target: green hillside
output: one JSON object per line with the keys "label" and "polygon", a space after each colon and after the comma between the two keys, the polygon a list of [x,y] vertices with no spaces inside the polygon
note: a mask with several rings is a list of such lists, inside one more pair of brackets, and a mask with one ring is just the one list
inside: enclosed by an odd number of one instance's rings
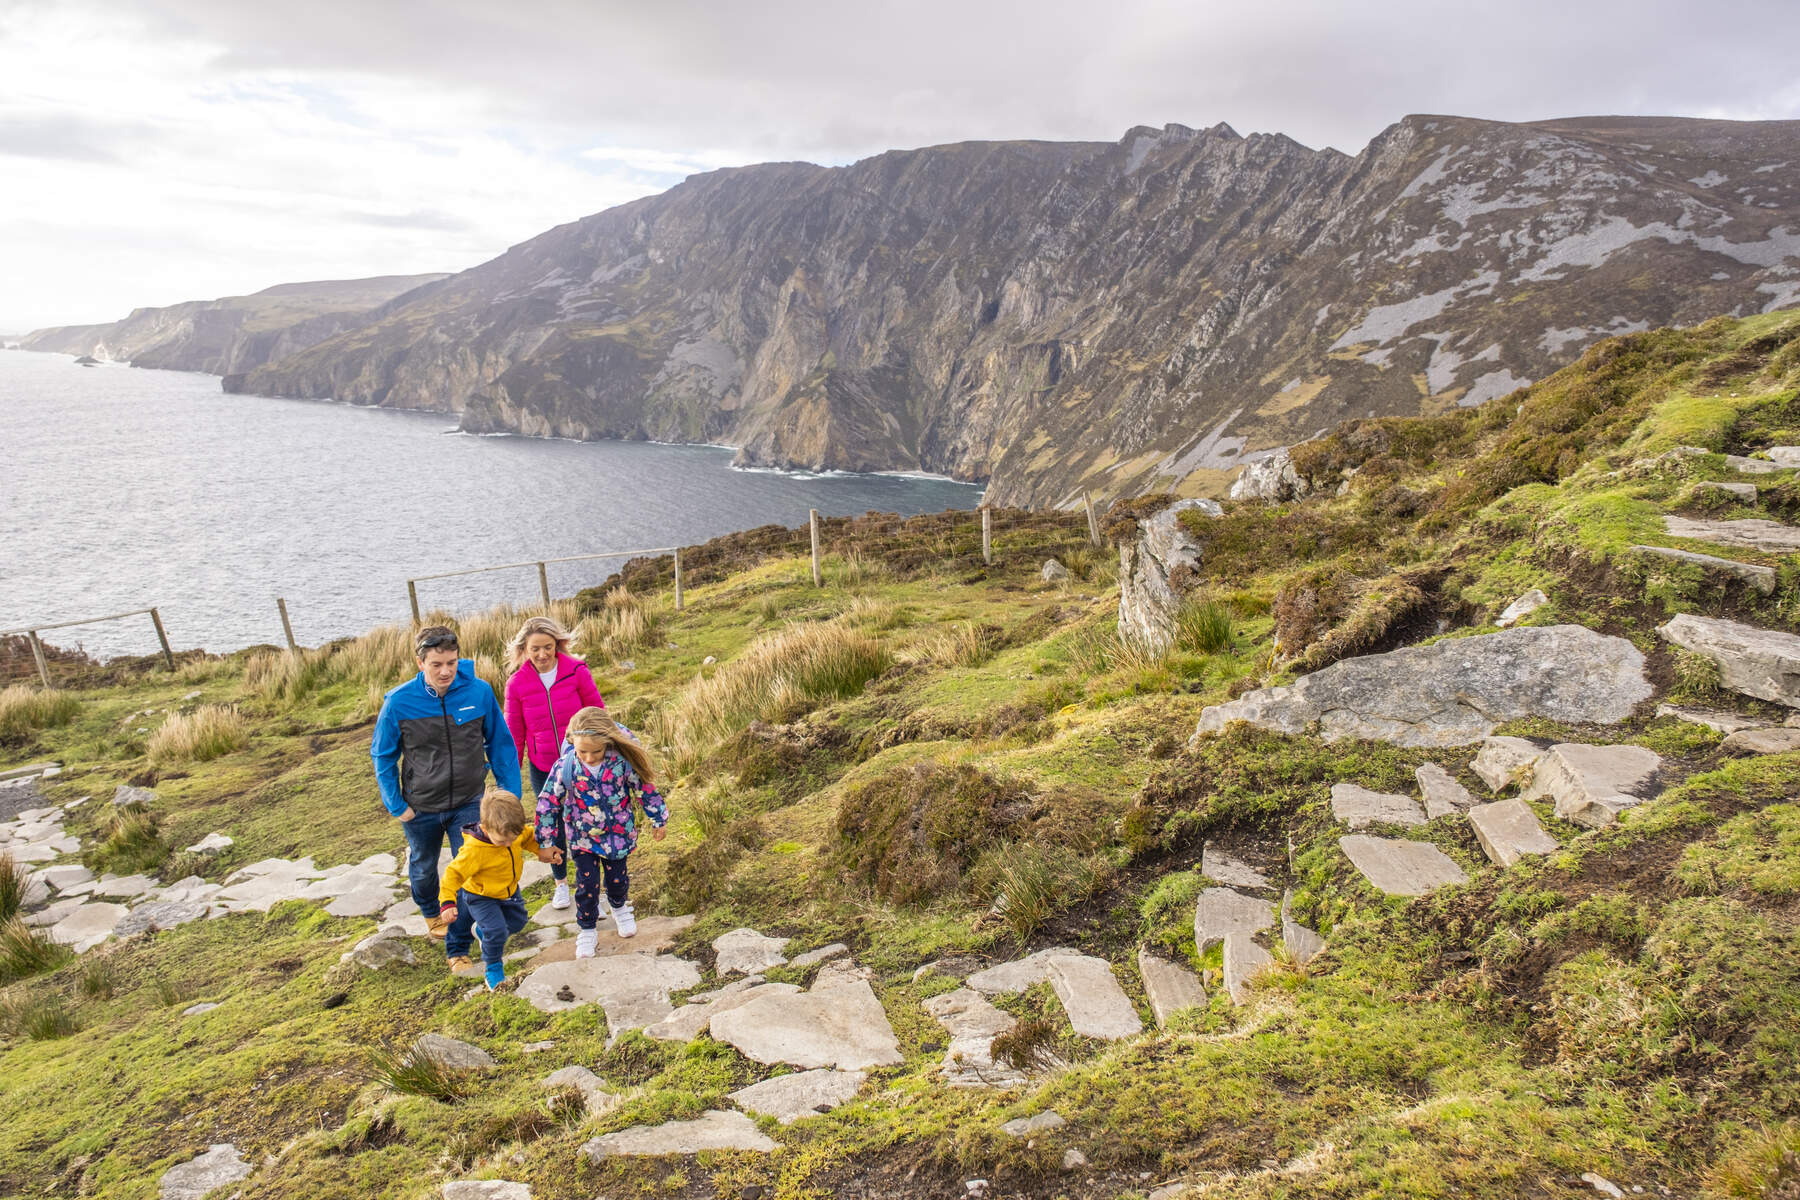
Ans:
{"label": "green hillside", "polygon": [[[164,1170],[229,1141],[252,1166],[243,1197],[427,1197],[453,1179],[519,1180],[537,1197],[1140,1196],[1514,1196],[1598,1195],[1585,1172],[1646,1195],[1795,1196],[1800,1174],[1800,752],[1732,754],[1712,728],[1640,708],[1613,726],[1515,720],[1500,735],[1647,747],[1663,757],[1655,796],[1594,831],[1532,806],[1560,849],[1498,869],[1459,813],[1415,829],[1470,878],[1409,901],[1373,889],[1339,850],[1332,783],[1409,794],[1417,766],[1435,762],[1486,800],[1467,746],[1415,749],[1235,727],[1190,741],[1202,709],[1359,654],[1492,631],[1501,608],[1534,586],[1550,598],[1523,626],[1575,624],[1631,640],[1662,703],[1721,709],[1779,727],[1789,710],[1728,691],[1710,660],[1669,647],[1654,627],[1685,612],[1800,633],[1795,558],[1672,537],[1662,517],[1800,519],[1794,472],[1744,474],[1729,458],[1800,442],[1800,313],[1627,335],[1514,397],[1439,417],[1358,421],[1292,451],[1313,498],[1183,517],[1202,546],[1170,650],[1152,653],[1119,641],[1117,551],[1093,548],[1074,514],[998,513],[990,567],[972,514],[830,522],[822,588],[813,587],[802,534],[757,530],[686,551],[686,606],[674,610],[666,561],[635,563],[610,587],[562,603],[611,708],[649,741],[671,780],[672,836],[632,858],[638,914],[695,915],[673,946],[715,987],[713,939],[741,926],[788,938],[793,952],[842,941],[871,977],[904,1061],[872,1069],[854,1101],[791,1125],[756,1119],[780,1150],[592,1161],[578,1151],[595,1136],[732,1107],[726,1093],[780,1073],[719,1040],[615,1039],[595,1005],[546,1014],[518,995],[472,994],[419,937],[416,963],[363,970],[338,960],[380,924],[295,899],[69,954],[38,950],[17,923],[1,933],[0,1195],[153,1197]],[[258,860],[309,856],[323,869],[404,846],[376,800],[367,743],[382,691],[411,672],[407,629],[395,627],[296,656],[267,650],[116,667],[47,701],[21,685],[0,699],[0,768],[53,759],[65,769],[40,787],[61,818],[93,869],[220,882]],[[923,1002],[956,990],[969,971],[1060,945],[1109,961],[1147,1030],[1112,1042],[1078,1036],[1046,983],[992,1000],[1019,1021],[1007,1052],[1041,1069],[1022,1087],[951,1088],[938,1076],[948,1039]],[[1292,885],[1292,914],[1329,943],[1305,964],[1282,948],[1241,1005],[1221,985],[1219,948],[1196,955],[1193,915],[1207,842],[1272,855]],[[441,1097],[384,1069],[428,1031],[475,1042],[498,1061]],[[1141,946],[1200,972],[1207,1001],[1157,1028],[1134,963]],[[588,1066],[621,1101],[598,1116],[539,1081],[567,1064]],[[488,679],[523,611],[458,620]],[[1770,591],[1632,546],[1674,547],[1775,569]],[[1105,531],[1129,543],[1162,500],[1116,504]],[[107,800],[125,782],[155,789],[146,813],[115,812]],[[1050,1110],[1067,1124],[1016,1138],[1000,1125]],[[216,830],[235,840],[216,855],[181,850]],[[814,968],[768,969],[770,982],[809,983]],[[1704,484],[1750,481],[1755,501]]]}

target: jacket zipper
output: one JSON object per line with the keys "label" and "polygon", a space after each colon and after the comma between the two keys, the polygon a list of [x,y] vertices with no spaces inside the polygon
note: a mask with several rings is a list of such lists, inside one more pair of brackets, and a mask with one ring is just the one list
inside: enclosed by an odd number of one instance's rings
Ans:
{"label": "jacket zipper", "polygon": [[449,808],[456,808],[456,799],[454,765],[454,742],[451,721],[448,716],[447,699],[448,687],[445,692],[439,696],[446,737],[446,755],[448,767],[448,796]]}
{"label": "jacket zipper", "polygon": [[[554,711],[554,705],[552,690],[555,682],[560,682],[560,675],[556,675],[551,684],[545,685],[547,708],[549,713],[550,727],[553,737],[557,727]],[[542,684],[541,674],[539,680]]]}

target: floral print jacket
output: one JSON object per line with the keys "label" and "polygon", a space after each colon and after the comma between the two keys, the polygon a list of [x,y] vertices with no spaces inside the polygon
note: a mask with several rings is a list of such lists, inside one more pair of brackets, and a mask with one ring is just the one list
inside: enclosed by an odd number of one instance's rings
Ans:
{"label": "floral print jacket", "polygon": [[556,846],[558,822],[565,827],[569,852],[586,852],[613,859],[626,857],[635,849],[637,838],[632,798],[635,793],[645,814],[657,828],[665,825],[668,818],[667,803],[652,783],[643,782],[628,760],[611,748],[595,768],[583,766],[571,746],[565,745],[560,759],[550,773],[536,807],[536,833],[541,845]]}

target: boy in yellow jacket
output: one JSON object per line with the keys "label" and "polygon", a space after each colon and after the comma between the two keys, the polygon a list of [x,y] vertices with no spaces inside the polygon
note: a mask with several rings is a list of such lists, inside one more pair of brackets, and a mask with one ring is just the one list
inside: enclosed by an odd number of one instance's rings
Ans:
{"label": "boy in yellow jacket", "polygon": [[440,886],[441,916],[447,920],[446,947],[449,968],[453,973],[473,967],[468,955],[472,930],[481,937],[487,989],[494,992],[505,980],[503,957],[506,940],[524,928],[529,917],[519,891],[526,852],[547,863],[561,860],[560,850],[540,848],[518,796],[493,787],[482,796],[479,823],[464,827],[462,846],[444,872]]}

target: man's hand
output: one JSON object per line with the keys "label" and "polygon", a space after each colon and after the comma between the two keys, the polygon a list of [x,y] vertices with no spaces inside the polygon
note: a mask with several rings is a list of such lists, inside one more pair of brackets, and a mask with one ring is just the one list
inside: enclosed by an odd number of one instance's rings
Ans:
{"label": "man's hand", "polygon": [[447,924],[454,923],[458,916],[458,910],[456,904],[446,904],[440,907],[439,918]]}
{"label": "man's hand", "polygon": [[409,822],[416,816],[416,812],[407,804],[403,809],[401,813],[397,815],[397,819],[402,822]]}
{"label": "man's hand", "polygon": [[662,826],[657,826],[653,828],[652,836],[654,841],[659,842],[663,841],[666,836],[666,828]]}

